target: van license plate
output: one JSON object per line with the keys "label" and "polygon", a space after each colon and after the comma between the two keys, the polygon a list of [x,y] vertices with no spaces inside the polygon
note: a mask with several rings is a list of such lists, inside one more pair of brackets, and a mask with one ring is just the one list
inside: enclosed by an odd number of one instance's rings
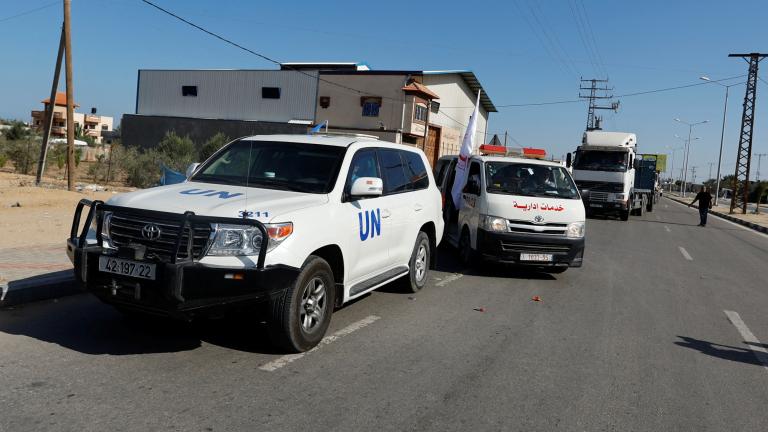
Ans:
{"label": "van license plate", "polygon": [[602,208],[603,206],[603,204],[598,204],[590,203],[589,206],[591,207],[598,208]]}
{"label": "van license plate", "polygon": [[548,262],[553,262],[553,254],[538,254],[520,253],[520,261]]}
{"label": "van license plate", "polygon": [[120,275],[133,277],[151,280],[155,280],[156,276],[156,264],[144,263],[128,260],[104,256],[100,256],[98,268],[100,271]]}

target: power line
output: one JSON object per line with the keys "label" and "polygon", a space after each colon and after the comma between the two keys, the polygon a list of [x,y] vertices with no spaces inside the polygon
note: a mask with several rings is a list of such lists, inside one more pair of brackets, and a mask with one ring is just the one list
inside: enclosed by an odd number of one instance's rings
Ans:
{"label": "power line", "polygon": [[57,0],[43,5],[33,9],[18,13],[17,14],[0,19],[0,22],[4,22],[12,19],[27,15],[44,9],[57,5],[61,4],[61,2]]}
{"label": "power line", "polygon": [[574,21],[576,25],[577,33],[581,41],[586,53],[595,73],[596,74],[600,74],[598,67],[592,52],[591,53],[591,48],[588,44],[583,28],[583,24],[580,16],[572,4],[570,0],[569,0],[568,5],[571,10]]}
{"label": "power line", "polygon": [[557,52],[553,51],[540,35],[538,30],[530,21],[517,0],[513,0],[512,3],[518,11],[519,14],[523,19],[535,37],[537,39],[548,55],[555,63],[560,71],[568,75],[573,72],[568,71],[562,66],[566,64],[560,56],[558,56]]}
{"label": "power line", "polygon": [[589,19],[589,15],[584,5],[583,1],[579,0],[574,0],[577,5],[581,7],[584,15],[584,20],[587,25],[587,33],[588,37],[591,41],[598,65],[600,66],[604,75],[606,76],[608,75],[607,71],[604,66],[604,62],[597,45],[596,40],[594,36],[593,28]]}

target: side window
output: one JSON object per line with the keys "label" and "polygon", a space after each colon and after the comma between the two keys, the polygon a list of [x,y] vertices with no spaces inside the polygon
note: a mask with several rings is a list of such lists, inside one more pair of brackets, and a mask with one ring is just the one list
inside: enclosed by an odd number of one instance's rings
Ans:
{"label": "side window", "polygon": [[[468,193],[479,195],[481,186],[480,174],[481,172],[479,162],[473,161],[470,166],[469,171],[467,177],[467,183],[465,187],[463,192]],[[476,185],[475,190],[471,190],[470,186],[474,183]]]}
{"label": "side window", "polygon": [[405,162],[406,173],[411,183],[411,189],[416,190],[426,189],[429,185],[429,179],[426,168],[421,157],[418,153],[407,151],[400,152],[401,153]]}
{"label": "side window", "polygon": [[450,161],[446,159],[440,159],[437,163],[434,172],[435,178],[438,188],[442,188],[445,175],[447,171],[447,167]]}
{"label": "side window", "polygon": [[362,149],[355,154],[351,162],[345,186],[345,191],[347,194],[351,190],[352,184],[357,178],[364,177],[374,177],[381,178],[379,167],[376,156],[376,151],[373,149]]}
{"label": "side window", "polygon": [[410,187],[410,181],[406,174],[403,161],[400,154],[401,152],[397,150],[379,149],[378,151],[384,183],[384,194],[392,194],[407,191]]}

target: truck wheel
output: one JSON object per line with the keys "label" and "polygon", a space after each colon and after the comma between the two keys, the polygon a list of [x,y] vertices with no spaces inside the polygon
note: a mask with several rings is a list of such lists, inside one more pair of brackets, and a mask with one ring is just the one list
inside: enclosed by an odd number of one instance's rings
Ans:
{"label": "truck wheel", "polygon": [[461,264],[465,267],[469,267],[473,265],[475,260],[475,254],[471,246],[471,241],[469,231],[466,227],[462,230],[458,248],[459,257]]}
{"label": "truck wheel", "polygon": [[654,201],[653,199],[647,203],[646,206],[646,211],[648,212],[652,212],[653,210],[654,205]]}
{"label": "truck wheel", "polygon": [[621,210],[620,213],[620,219],[623,221],[628,221],[630,214],[630,210]]}
{"label": "truck wheel", "polygon": [[414,293],[419,291],[426,285],[431,259],[431,245],[427,234],[419,231],[409,263],[409,272],[407,276],[402,279],[404,288],[406,292]]}
{"label": "truck wheel", "polygon": [[646,205],[646,201],[644,196],[642,199],[641,197],[641,202],[639,207],[636,211],[636,214],[639,216],[643,216],[645,209]]}
{"label": "truck wheel", "polygon": [[288,287],[283,293],[271,301],[270,335],[274,344],[290,352],[303,352],[311,349],[319,343],[325,334],[330,322],[334,304],[335,286],[333,273],[328,263],[322,258],[315,256],[310,256],[303,266],[300,273],[293,284]]}

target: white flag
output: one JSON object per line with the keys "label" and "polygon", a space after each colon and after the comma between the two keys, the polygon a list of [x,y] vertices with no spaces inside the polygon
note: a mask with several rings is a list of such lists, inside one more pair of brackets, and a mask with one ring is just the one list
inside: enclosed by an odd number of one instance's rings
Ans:
{"label": "white flag", "polygon": [[461,197],[462,191],[466,184],[467,180],[469,156],[473,153],[475,146],[475,138],[477,127],[477,119],[479,112],[480,90],[479,90],[475,107],[473,113],[470,118],[463,140],[462,145],[455,170],[456,172],[454,182],[451,193],[456,209],[462,209]]}

